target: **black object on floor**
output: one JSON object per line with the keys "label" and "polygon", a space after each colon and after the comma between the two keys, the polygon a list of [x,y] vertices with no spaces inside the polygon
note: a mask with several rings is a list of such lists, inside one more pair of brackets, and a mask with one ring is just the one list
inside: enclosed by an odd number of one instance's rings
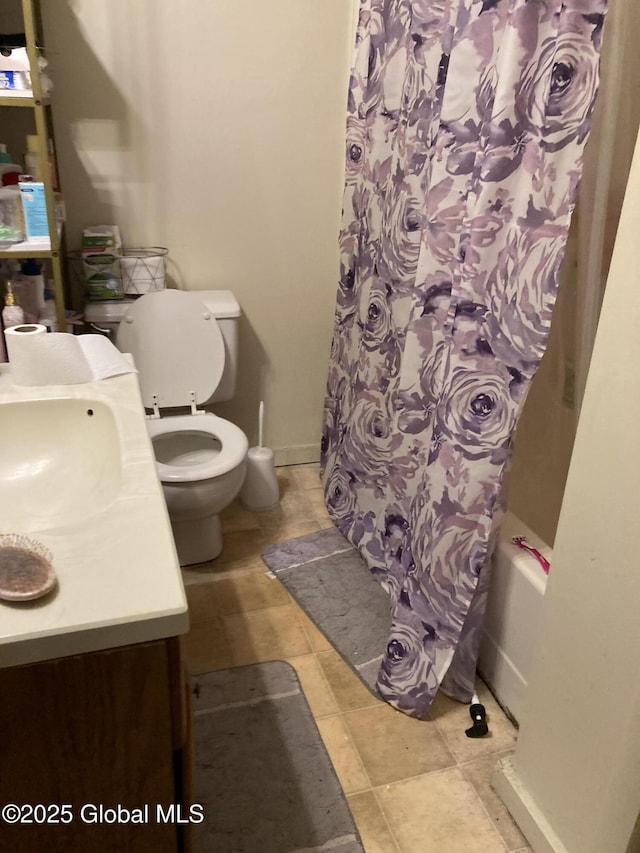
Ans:
{"label": "black object on floor", "polygon": [[192,678],[195,762],[194,802],[203,804],[205,821],[193,826],[196,853],[308,853],[326,851],[333,853],[365,853],[343,792],[293,668],[283,660],[198,675]]}
{"label": "black object on floor", "polygon": [[484,705],[480,703],[478,696],[474,694],[469,710],[470,716],[473,723],[471,727],[465,730],[466,736],[470,738],[478,738],[486,736],[489,732],[488,725],[486,721],[486,711]]}

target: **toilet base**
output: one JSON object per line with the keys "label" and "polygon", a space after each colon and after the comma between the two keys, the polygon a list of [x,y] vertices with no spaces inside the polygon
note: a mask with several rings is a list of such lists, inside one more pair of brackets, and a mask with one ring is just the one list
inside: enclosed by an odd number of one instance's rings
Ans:
{"label": "toilet base", "polygon": [[172,529],[180,566],[183,567],[212,560],[219,556],[222,550],[223,542],[219,516],[217,514],[204,518],[175,521],[171,520]]}

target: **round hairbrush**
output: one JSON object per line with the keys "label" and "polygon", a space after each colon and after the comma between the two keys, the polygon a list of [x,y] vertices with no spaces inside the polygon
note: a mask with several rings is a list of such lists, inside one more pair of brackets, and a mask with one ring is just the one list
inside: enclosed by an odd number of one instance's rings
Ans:
{"label": "round hairbrush", "polygon": [[52,556],[48,549],[40,543],[20,534],[0,535],[0,598],[9,601],[24,601],[39,598],[47,594],[56,585],[56,576],[51,562]]}

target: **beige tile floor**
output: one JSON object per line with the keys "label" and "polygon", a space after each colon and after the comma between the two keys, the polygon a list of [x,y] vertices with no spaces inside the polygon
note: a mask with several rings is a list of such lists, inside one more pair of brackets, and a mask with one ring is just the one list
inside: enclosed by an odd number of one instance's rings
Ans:
{"label": "beige tile floor", "polygon": [[491,735],[481,740],[467,739],[463,731],[470,723],[468,708],[442,695],[436,697],[429,722],[413,720],[379,700],[367,690],[277,580],[269,577],[260,556],[264,546],[332,526],[324,507],[317,464],[278,468],[281,502],[277,511],[250,514],[237,501],[223,513],[224,551],[217,561],[183,570],[192,623],[186,644],[188,664],[193,673],[276,659],[286,659],[295,667],[368,853],[522,853],[531,849],[488,783],[496,760],[513,750],[517,733],[482,683],[477,690],[487,709]]}

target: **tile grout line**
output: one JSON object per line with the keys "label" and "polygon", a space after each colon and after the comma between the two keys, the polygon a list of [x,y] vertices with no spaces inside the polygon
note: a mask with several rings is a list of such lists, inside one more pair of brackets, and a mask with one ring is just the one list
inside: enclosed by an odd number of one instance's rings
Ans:
{"label": "tile grout line", "polygon": [[[325,677],[333,694],[341,714],[346,714],[355,711],[364,710],[380,706],[385,701],[381,698],[378,698],[369,692],[371,699],[371,704],[364,705],[354,708],[345,709],[341,708],[336,696],[332,689],[327,676],[325,675]],[[320,652],[314,652],[315,655],[325,654],[332,651],[340,656],[340,654],[333,646],[328,650],[324,650]],[[320,660],[318,660],[318,664],[323,672],[324,675],[324,669]],[[359,676],[353,674],[356,678]]]}
{"label": "tile grout line", "polygon": [[[435,731],[439,738],[444,749],[452,761],[452,763],[443,768],[439,768],[435,770],[427,771],[397,780],[391,783],[384,783],[381,785],[374,787],[383,787],[388,784],[394,784],[398,782],[416,778],[456,767],[459,765],[456,757],[447,740],[441,732],[436,727]],[[365,710],[364,708],[362,709],[355,709],[344,713],[346,714],[355,714],[360,710]],[[349,724],[345,721],[345,725],[349,728]],[[370,707],[378,707],[378,705],[374,706],[367,706]],[[426,720],[425,722],[434,722]]]}
{"label": "tile grout line", "polygon": [[506,746],[491,748],[477,754],[470,758],[464,757],[464,750],[460,750],[459,745],[453,744],[449,745],[449,739],[434,720],[433,721],[439,734],[446,744],[449,751],[453,757],[457,767],[490,755],[498,755],[502,753],[507,753],[515,748],[515,743],[512,747]]}
{"label": "tile grout line", "polygon": [[[489,811],[476,788],[471,781],[465,778],[464,773],[461,774],[472,788],[486,815],[503,844],[507,853],[517,853],[522,850],[527,851],[526,847],[519,847],[512,851],[509,847],[507,841],[502,835]],[[480,757],[493,756],[497,760],[500,755],[511,754],[514,750],[500,750],[494,753],[486,753],[485,756],[480,756],[460,763],[456,766],[461,769],[467,765],[477,761]],[[514,824],[526,841],[526,838],[507,810],[509,819],[512,820]]]}
{"label": "tile grout line", "polygon": [[[311,652],[303,656],[294,656],[297,657],[312,657],[316,667],[319,670],[321,679],[326,688],[326,692],[332,700],[337,710],[336,712],[331,712],[327,714],[316,714],[313,710],[309,701],[306,696],[300,675],[298,676],[302,689],[303,694],[307,700],[314,719],[316,721],[332,716],[339,712],[339,706],[331,688],[327,680],[324,672],[317,658],[317,655],[312,649]],[[295,669],[295,665],[290,662],[296,658],[293,657],[288,660]]]}
{"label": "tile grout line", "polygon": [[497,760],[501,757],[506,757],[514,752],[514,748],[502,748],[504,749],[491,750],[468,759],[464,759],[458,762],[456,766],[463,767],[477,761],[482,758],[493,756]]}
{"label": "tile grout line", "polygon": [[396,781],[376,786],[371,789],[379,808],[388,824],[382,805],[377,795],[377,792],[398,784],[419,779],[425,776],[432,776],[438,774],[443,774],[452,770],[458,770],[462,779],[471,789],[475,798],[479,803],[483,812],[499,842],[503,847],[503,853],[517,853],[522,849],[526,850],[528,848],[518,848],[514,851],[510,851],[505,840],[500,834],[496,827],[492,818],[475,788],[464,776],[460,770],[460,765],[457,764],[414,776],[396,780]]}
{"label": "tile grout line", "polygon": [[[313,654],[317,654],[319,653],[313,646],[313,642],[304,620],[298,620],[297,615],[298,611],[303,614],[310,623],[313,624],[317,631],[322,634],[317,627],[299,604],[292,597],[292,601],[296,609],[296,618],[306,636]],[[326,638],[322,635],[326,642],[330,642]],[[320,651],[328,651],[328,649],[324,649]],[[317,665],[321,666],[319,660]]]}
{"label": "tile grout line", "polygon": [[[318,653],[312,650],[313,657],[316,665],[321,675],[322,679],[326,686],[327,690],[333,701],[339,713],[341,713],[341,709],[338,701],[325,673],[320,661],[318,658]],[[303,628],[304,631],[304,625]]]}
{"label": "tile grout line", "polygon": [[386,814],[376,793],[376,789],[372,787],[371,791],[378,808],[389,831],[390,836],[398,852],[399,853],[403,853],[399,840],[397,839],[389,822]]}
{"label": "tile grout line", "polygon": [[[365,791],[351,792],[347,797],[352,794],[372,792],[376,804],[398,853],[403,853],[399,840],[397,839],[389,822],[386,814],[376,793],[376,788],[384,788],[389,784],[396,784],[394,783],[388,783],[375,787],[371,784],[371,780],[361,755],[356,745],[351,736],[351,731],[345,717],[347,713],[354,713],[359,710],[364,709],[353,709],[352,711],[346,712],[341,712],[340,716],[343,718],[344,726],[349,734],[349,738],[364,769],[366,777],[369,781],[371,787]],[[438,734],[451,758],[455,759],[445,739],[439,731]],[[428,774],[418,774],[417,776],[411,777],[407,777],[407,779],[416,778]],[[367,707],[378,707],[379,701],[376,705]],[[405,778],[397,781],[406,781]],[[452,768],[442,768],[443,770]]]}
{"label": "tile grout line", "polygon": [[[200,582],[196,581],[188,585],[193,586],[198,586],[213,585],[229,579],[230,573],[217,572],[210,577]],[[233,577],[245,577],[254,573],[258,570],[263,570],[264,564],[260,558],[262,565],[258,564],[252,565],[251,564],[233,569]],[[265,566],[263,573],[267,575],[267,570]]]}
{"label": "tile grout line", "polygon": [[[314,651],[313,655],[315,659],[316,665],[319,669],[338,710],[338,714],[328,714],[324,717],[316,718],[325,720],[331,717],[339,717],[346,732],[349,738],[349,742],[353,748],[361,767],[365,778],[369,784],[369,787],[357,792],[352,790],[350,793],[361,793],[372,790],[371,779],[362,759],[359,751],[351,736],[351,733],[344,717],[344,713],[318,658],[318,652]],[[325,743],[325,748],[329,753],[329,746]],[[330,752],[328,757],[332,758]],[[306,630],[303,624],[302,629]],[[347,796],[346,791],[342,792]],[[324,738],[322,740],[324,744]]]}
{"label": "tile grout line", "polygon": [[[337,714],[341,716],[344,714],[336,695],[332,688],[328,678],[325,672],[319,657],[320,652],[312,651],[317,666],[327,687],[328,691],[334,700],[335,705],[338,710]],[[346,728],[346,721],[345,726]]]}
{"label": "tile grout line", "polygon": [[192,586],[203,585],[234,576],[239,573],[243,573],[250,569],[255,569],[264,566],[261,556],[260,556],[220,563],[215,570],[195,570],[185,567],[182,571],[182,579],[185,587]]}
{"label": "tile grout line", "polygon": [[503,846],[505,853],[509,853],[509,849],[507,843],[498,830],[493,820],[479,794],[475,787],[469,781],[464,779],[471,788],[476,799],[480,803],[481,808],[490,824],[495,835]]}
{"label": "tile grout line", "polygon": [[[262,613],[267,610],[283,610],[292,606],[288,602],[284,604],[279,604],[269,605],[265,607],[260,607],[249,610],[242,610],[237,612],[226,614],[221,614],[221,619],[232,619],[243,616],[258,613]],[[304,626],[298,624],[304,631]],[[289,656],[295,656],[294,654]]]}
{"label": "tile grout line", "polygon": [[[343,713],[339,710],[337,714],[328,715],[322,718],[323,721],[332,718],[339,718],[344,729],[347,734],[347,740],[353,749],[363,773],[364,778],[368,783],[368,787],[349,792],[349,794],[354,793],[361,793],[367,791],[372,790],[372,783],[368,772],[365,766],[359,751],[351,736],[351,734],[345,721]],[[325,742],[323,736],[322,740],[330,757],[331,755],[328,744]],[[331,759],[335,771],[338,776],[337,770]],[[347,792],[343,789],[343,793],[347,796]]]}
{"label": "tile grout line", "polygon": [[455,769],[459,769],[456,764],[440,768],[411,776],[405,777],[389,782],[383,783],[379,785],[373,786],[371,790],[375,792],[379,790],[382,790],[394,785],[417,780],[427,776],[432,776],[445,773]]}

